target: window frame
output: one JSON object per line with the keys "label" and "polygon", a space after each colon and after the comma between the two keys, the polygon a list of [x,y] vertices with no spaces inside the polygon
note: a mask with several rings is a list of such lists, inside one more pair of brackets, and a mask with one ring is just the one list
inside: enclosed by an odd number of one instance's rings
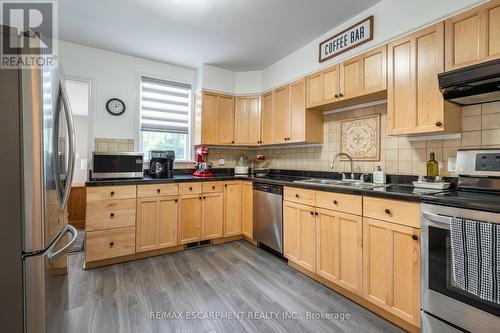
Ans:
{"label": "window frame", "polygon": [[[162,81],[167,81],[177,83],[190,85],[191,86],[189,102],[188,132],[186,140],[185,153],[185,159],[175,159],[175,163],[189,163],[193,162],[193,145],[192,147],[193,137],[194,111],[194,98],[195,98],[193,82],[189,82],[165,77],[160,77],[154,74],[140,72],[142,73],[136,73],[135,86],[136,93],[135,94],[135,100],[136,109],[135,116],[135,147],[138,152],[143,152],[143,138],[141,127],[141,103],[142,99],[141,92],[142,94],[141,78],[144,77]],[[146,168],[149,166],[149,155],[145,154],[143,162]],[[146,131],[150,133],[155,131]]]}

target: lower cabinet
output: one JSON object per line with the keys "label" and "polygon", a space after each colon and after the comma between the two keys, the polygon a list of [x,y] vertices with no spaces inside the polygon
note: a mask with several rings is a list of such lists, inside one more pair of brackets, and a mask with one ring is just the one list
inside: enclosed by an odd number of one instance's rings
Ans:
{"label": "lower cabinet", "polygon": [[224,186],[224,199],[225,203],[224,210],[224,227],[223,236],[226,237],[241,235],[242,233],[242,181],[236,181],[232,182],[226,182]]}
{"label": "lower cabinet", "polygon": [[158,198],[143,198],[137,199],[136,244],[136,251],[141,252],[153,250],[177,245],[178,201],[178,197],[162,197]]}
{"label": "lower cabinet", "polygon": [[316,264],[316,213],[315,208],[305,205],[284,201],[283,204],[283,224],[284,246],[284,256],[290,260],[310,271],[315,272]]}
{"label": "lower cabinet", "polygon": [[114,258],[134,254],[135,252],[135,227],[126,227],[122,228],[118,228],[106,230],[90,231],[86,233],[85,256],[85,261],[90,262]]}
{"label": "lower cabinet", "polygon": [[213,239],[222,237],[223,218],[224,202],[224,193],[212,193],[210,194],[203,194],[202,207],[202,232],[201,239],[204,240]]}
{"label": "lower cabinet", "polygon": [[242,234],[249,239],[253,239],[253,182],[243,181],[243,195],[242,202],[243,200],[242,207],[243,211],[242,214]]}
{"label": "lower cabinet", "polygon": [[419,300],[420,294],[420,260],[419,229],[369,218],[363,218],[363,262],[364,298],[418,327],[420,326],[420,304]]}
{"label": "lower cabinet", "polygon": [[181,195],[179,201],[179,217],[178,244],[184,244],[199,241],[201,238],[202,205],[202,194],[194,194],[192,195]]}
{"label": "lower cabinet", "polygon": [[317,274],[339,285],[344,288],[362,296],[362,268],[363,252],[362,241],[363,233],[362,217],[354,215],[323,209],[317,209],[318,215],[316,219],[316,224]]}

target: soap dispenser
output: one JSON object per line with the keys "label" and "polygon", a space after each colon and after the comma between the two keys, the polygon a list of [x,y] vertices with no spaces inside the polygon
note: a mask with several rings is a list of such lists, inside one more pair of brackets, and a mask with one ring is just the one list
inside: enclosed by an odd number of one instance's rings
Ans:
{"label": "soap dispenser", "polygon": [[382,171],[380,166],[377,166],[375,172],[373,172],[373,182],[379,184],[385,184],[386,182],[386,176],[385,172]]}

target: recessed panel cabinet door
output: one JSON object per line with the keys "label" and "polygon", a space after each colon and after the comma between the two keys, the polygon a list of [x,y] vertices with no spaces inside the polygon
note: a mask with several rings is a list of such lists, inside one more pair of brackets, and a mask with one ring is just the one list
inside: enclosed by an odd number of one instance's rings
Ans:
{"label": "recessed panel cabinet door", "polygon": [[243,184],[243,202],[242,225],[242,234],[250,239],[253,239],[253,186],[252,182],[245,181]]}
{"label": "recessed panel cabinet door", "polygon": [[234,144],[234,97],[230,96],[219,95],[219,110],[218,141],[217,143],[221,145],[229,145]]}
{"label": "recessed panel cabinet door", "polygon": [[225,184],[224,201],[225,201],[224,206],[224,237],[228,237],[232,236],[241,235],[242,231],[242,183],[240,180],[235,182],[229,182]]}
{"label": "recessed panel cabinet door", "polygon": [[158,248],[161,248],[175,246],[177,245],[177,238],[178,216],[178,198],[174,197],[168,198],[160,198],[157,200],[158,208],[158,232],[157,230],[158,238]]}
{"label": "recessed panel cabinet door", "polygon": [[223,193],[214,193],[212,194],[203,194],[202,209],[202,240],[206,240],[210,239],[221,238],[222,236],[224,201],[224,197]]}
{"label": "recessed panel cabinet door", "polygon": [[290,84],[290,127],[289,142],[298,142],[306,140],[306,121],[305,98],[305,79],[301,79]]}
{"label": "recessed panel cabinet door", "polygon": [[249,97],[248,100],[248,126],[247,124],[248,130],[248,138],[247,145],[259,145],[261,138],[261,100],[259,96],[254,97]]}
{"label": "recessed panel cabinet door", "polygon": [[204,92],[203,94],[202,109],[202,123],[201,121],[202,129],[202,144],[217,144],[218,136],[219,114],[219,106],[218,95],[206,92]]}
{"label": "recessed panel cabinet door", "polygon": [[147,251],[152,250],[157,248],[157,223],[158,207],[156,199],[137,199],[137,206],[136,249],[137,252]]}
{"label": "recessed panel cabinet door", "polygon": [[261,136],[261,145],[268,145],[273,143],[274,133],[273,127],[274,103],[274,92],[270,92],[263,95],[262,100],[262,113]]}
{"label": "recessed panel cabinet door", "polygon": [[323,100],[323,74],[320,72],[313,74],[306,77],[306,104],[308,108],[314,107],[322,104]]}
{"label": "recessed panel cabinet door", "polygon": [[249,143],[249,99],[246,97],[237,97],[235,103],[235,141],[234,139],[236,145],[245,145]]}
{"label": "recessed panel cabinet door", "polygon": [[365,299],[381,307],[415,326],[420,327],[420,259],[419,230],[396,224],[372,219],[363,218],[363,294]]}
{"label": "recessed panel cabinet door", "polygon": [[194,195],[184,195],[179,198],[179,215],[178,234],[179,244],[184,244],[201,240],[202,205],[202,198],[201,194],[196,194]]}
{"label": "recessed panel cabinet door", "polygon": [[296,263],[300,262],[299,261],[300,255],[300,240],[299,236],[300,232],[300,206],[296,204],[287,201],[283,201],[283,226],[284,248],[284,256],[288,259]]}
{"label": "recessed panel cabinet door", "polygon": [[274,130],[273,143],[276,144],[282,143],[286,143],[289,135],[290,118],[289,115],[289,87],[290,86],[286,85],[275,90],[275,110],[273,120],[273,126]]}
{"label": "recessed panel cabinet door", "polygon": [[322,104],[330,103],[339,100],[340,84],[340,65],[337,64],[326,69],[322,71],[323,79],[323,89],[322,98],[323,96]]}

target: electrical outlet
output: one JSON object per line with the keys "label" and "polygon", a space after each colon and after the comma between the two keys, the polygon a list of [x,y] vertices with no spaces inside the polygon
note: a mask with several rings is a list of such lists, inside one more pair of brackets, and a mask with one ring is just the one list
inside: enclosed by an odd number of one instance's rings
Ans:
{"label": "electrical outlet", "polygon": [[455,157],[451,157],[449,158],[448,159],[448,172],[455,173],[456,171],[456,159]]}
{"label": "electrical outlet", "polygon": [[219,166],[224,166],[225,164],[225,159],[224,158],[220,158],[218,161]]}

